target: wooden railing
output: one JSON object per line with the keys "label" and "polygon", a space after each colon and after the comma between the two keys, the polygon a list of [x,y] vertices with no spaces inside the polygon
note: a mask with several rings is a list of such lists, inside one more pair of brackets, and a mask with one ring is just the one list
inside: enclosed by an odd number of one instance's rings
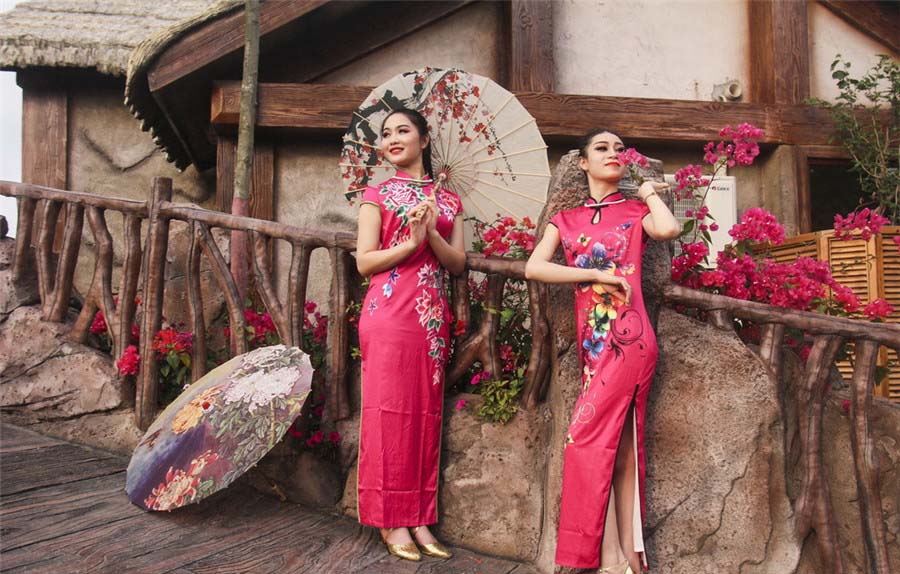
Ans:
{"label": "wooden railing", "polygon": [[[76,340],[82,343],[98,306],[109,319],[114,357],[119,358],[129,341],[140,268],[143,305],[140,327],[140,357],[154,357],[153,338],[161,327],[170,221],[185,221],[191,228],[187,275],[190,324],[193,335],[192,380],[204,376],[207,362],[207,318],[203,317],[200,271],[201,256],[206,258],[216,282],[224,296],[231,329],[231,347],[237,355],[247,351],[243,302],[226,260],[212,236],[215,228],[248,232],[258,293],[284,343],[303,348],[302,331],[311,257],[315,249],[328,249],[331,261],[333,285],[329,314],[326,405],[330,417],[335,420],[351,416],[348,389],[350,330],[348,315],[353,289],[360,282],[352,255],[357,241],[354,234],[301,228],[287,224],[243,217],[171,202],[172,184],[168,178],[154,178],[150,202],[123,200],[0,181],[0,193],[19,199],[19,238],[30,237],[36,228],[40,238],[35,251],[27,240],[16,242],[17,278],[34,250],[37,254],[42,305],[55,310],[44,314],[46,320],[63,321],[67,309],[82,230],[80,211],[87,204],[90,224],[98,246],[94,283],[75,328]],[[502,311],[503,292],[508,279],[524,279],[524,262],[489,258],[469,253],[466,272],[452,279],[452,302],[456,318],[470,323],[468,276],[470,270],[487,274],[485,306]],[[544,312],[547,288],[537,283],[529,283],[533,348],[523,389],[523,404],[527,409],[536,406],[545,392],[550,362],[550,332]],[[502,372],[497,337],[500,313],[485,313],[479,328],[459,341],[446,380],[451,386],[477,361],[494,374]],[[158,367],[155,360],[142,360],[135,393],[135,416],[139,428],[146,429],[157,413]],[[125,266],[117,306],[114,302],[111,287],[113,244],[103,217],[103,209],[121,210],[126,218]],[[292,251],[285,301],[281,300],[269,259],[269,243],[276,239],[288,243]],[[68,218],[56,275],[65,279],[50,279],[52,246],[58,213],[63,203],[74,214]],[[149,219],[142,265],[140,219]],[[41,202],[41,217],[34,223],[35,202]],[[60,285],[66,292],[48,290],[46,285]]]}
{"label": "wooden railing", "polygon": [[799,329],[815,338],[807,361],[804,378],[797,389],[799,410],[798,423],[801,457],[801,486],[795,506],[795,526],[798,539],[803,539],[814,530],[825,573],[842,574],[846,571],[836,531],[835,518],[822,458],[822,423],[829,373],[843,344],[851,341],[855,348],[855,362],[851,385],[850,438],[862,520],[862,531],[869,573],[889,574],[885,527],[874,455],[874,445],[870,430],[870,412],[875,384],[876,361],[880,344],[900,352],[900,325],[866,322],[774,307],[769,305],[705,293],[674,285],[664,287],[664,297],[669,304],[681,305],[706,311],[711,323],[720,328],[733,329],[733,318],[750,320],[761,326],[759,355],[771,370],[776,381],[781,381],[783,337],[786,328]]}
{"label": "wooden railing", "polygon": [[[19,281],[31,268],[36,269],[44,319],[63,322],[68,309],[85,213],[97,247],[93,278],[82,308],[69,337],[83,343],[98,307],[106,315],[114,357],[119,357],[130,340],[138,291],[144,296],[140,328],[141,357],[153,357],[153,337],[161,326],[170,220],[186,221],[193,233],[188,255],[188,301],[193,340],[192,379],[197,380],[206,372],[206,328],[200,284],[200,256],[205,257],[224,296],[231,326],[232,347],[238,354],[245,351],[243,303],[226,261],[213,238],[213,228],[249,232],[258,291],[283,342],[302,347],[302,329],[311,255],[315,249],[328,249],[333,273],[327,364],[327,410],[333,420],[350,416],[348,386],[350,329],[348,315],[354,283],[359,281],[353,260],[354,234],[304,229],[281,223],[236,216],[171,202],[171,179],[155,178],[150,201],[133,201],[0,181],[0,194],[18,198],[19,217],[13,276]],[[796,528],[800,540],[814,530],[827,572],[845,572],[822,460],[821,432],[827,375],[843,342],[855,343],[856,361],[852,382],[850,430],[867,557],[872,573],[889,574],[882,507],[877,482],[869,423],[877,350],[882,344],[900,351],[900,326],[864,322],[783,309],[668,285],[662,289],[666,303],[702,309],[716,327],[733,329],[733,318],[748,319],[761,324],[760,356],[780,381],[782,343],[785,327],[801,329],[815,338],[803,382],[798,388],[802,485],[796,504]],[[524,278],[524,262],[492,258],[469,253],[466,273],[452,279],[451,294],[456,318],[470,323],[468,275],[471,271],[486,273],[485,307],[500,310],[507,280]],[[547,290],[542,283],[528,282],[533,343],[522,400],[525,408],[535,407],[545,394],[551,355],[550,329],[546,318]],[[479,327],[458,341],[446,381],[452,385],[476,362],[494,374],[502,371],[496,338],[501,313],[486,313]],[[135,390],[137,426],[145,430],[157,412],[158,375],[156,361],[143,359]],[[113,243],[104,215],[111,209],[124,217],[123,270],[116,303],[112,293]],[[270,241],[286,241],[292,249],[286,301],[282,301],[268,257]],[[64,207],[67,214],[59,256],[52,252],[58,217]],[[141,250],[141,222],[147,218],[146,243]]]}

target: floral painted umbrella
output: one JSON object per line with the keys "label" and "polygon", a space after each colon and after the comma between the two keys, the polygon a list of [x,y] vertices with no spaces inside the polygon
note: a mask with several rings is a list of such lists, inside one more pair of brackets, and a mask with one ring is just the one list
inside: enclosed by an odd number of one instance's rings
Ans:
{"label": "floral painted umbrella", "polygon": [[227,486],[262,458],[283,436],[299,413],[310,391],[313,372],[308,356],[298,348],[278,345],[258,349],[234,358],[215,369],[193,384],[158,416],[134,451],[127,470],[126,492],[132,503],[147,510],[171,510],[198,501]]}
{"label": "floral painted umbrella", "polygon": [[381,125],[391,110],[403,107],[419,110],[427,120],[432,141],[432,159],[436,178],[445,180],[441,183],[460,196],[468,213],[486,221],[492,221],[497,213],[522,219],[527,216],[536,219],[544,205],[550,173],[545,144],[534,119],[512,94],[488,78],[454,69],[426,68],[398,75],[373,90],[353,116],[345,136],[340,167],[345,197],[351,201],[368,186],[377,184],[391,176],[395,168],[382,157],[379,146]]}

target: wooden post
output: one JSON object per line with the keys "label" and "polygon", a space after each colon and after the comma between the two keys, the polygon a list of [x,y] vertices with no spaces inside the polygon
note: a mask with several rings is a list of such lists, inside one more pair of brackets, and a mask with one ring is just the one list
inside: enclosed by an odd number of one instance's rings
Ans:
{"label": "wooden post", "polygon": [[350,416],[350,409],[347,385],[349,346],[348,306],[350,302],[350,282],[354,274],[354,266],[350,253],[337,247],[329,248],[334,279],[328,333],[328,351],[327,359],[328,387],[326,402],[328,415],[333,420],[340,420]]}
{"label": "wooden post", "polygon": [[852,381],[850,421],[850,436],[857,484],[865,552],[868,565],[867,571],[873,574],[890,574],[885,531],[875,454],[875,445],[869,429],[869,416],[872,400],[874,380],[879,344],[871,341],[858,340],[855,345],[855,364]]}
{"label": "wooden post", "polygon": [[508,5],[509,15],[508,31],[509,37],[508,58],[509,58],[508,89],[515,90],[541,92],[553,92],[555,87],[555,71],[553,55],[553,3],[545,0],[511,0]]}
{"label": "wooden post", "polygon": [[167,248],[169,232],[169,219],[159,215],[160,203],[171,201],[172,191],[172,179],[157,176],[153,180],[147,243],[147,254],[144,277],[144,310],[141,325],[140,348],[141,365],[136,393],[135,415],[137,426],[142,430],[146,430],[152,422],[157,410],[157,400],[159,381],[158,369],[153,348],[154,335],[161,329]]}
{"label": "wooden post", "polygon": [[[233,215],[249,216],[249,201],[252,172],[257,87],[259,40],[259,0],[245,0],[245,28],[244,61],[241,87],[240,114],[235,165],[234,191],[231,211]],[[246,298],[248,278],[248,238],[244,231],[232,230],[231,235],[230,267],[242,300]]]}

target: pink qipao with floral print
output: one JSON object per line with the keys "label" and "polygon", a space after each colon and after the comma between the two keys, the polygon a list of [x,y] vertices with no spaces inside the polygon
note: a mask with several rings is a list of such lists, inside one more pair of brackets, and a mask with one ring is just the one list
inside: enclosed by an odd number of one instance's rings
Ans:
{"label": "pink qipao with floral print", "polygon": [[[448,352],[451,315],[444,288],[446,272],[425,239],[414,253],[394,268],[373,275],[361,310],[359,332],[362,361],[362,406],[360,436],[358,495],[359,521],[365,524],[384,528],[405,527],[432,524],[437,521],[437,494],[444,370]],[[402,171],[380,185],[366,189],[361,202],[379,206],[382,221],[380,242],[382,250],[401,243],[410,236],[408,217],[410,210],[435,192],[433,185],[418,183]],[[454,192],[441,188],[436,193],[439,215],[436,229],[446,240],[450,237],[455,219],[462,211],[461,201]]]}
{"label": "pink qipao with floral print", "polygon": [[598,284],[584,283],[575,285],[575,310],[582,369],[581,391],[567,432],[564,459],[563,486],[556,557],[556,564],[577,568],[597,568],[600,558],[599,552],[606,515],[606,506],[610,498],[615,457],[630,409],[633,413],[631,425],[635,439],[630,447],[635,450],[638,484],[633,495],[634,507],[633,542],[634,550],[643,555],[642,518],[645,471],[644,456],[644,424],[648,393],[658,354],[656,338],[644,306],[641,285],[641,264],[647,238],[641,223],[650,210],[642,201],[624,198],[617,192],[598,204],[590,204],[557,213],[550,222],[558,231],[568,266],[598,270],[627,279],[633,295],[629,305],[610,295]]}

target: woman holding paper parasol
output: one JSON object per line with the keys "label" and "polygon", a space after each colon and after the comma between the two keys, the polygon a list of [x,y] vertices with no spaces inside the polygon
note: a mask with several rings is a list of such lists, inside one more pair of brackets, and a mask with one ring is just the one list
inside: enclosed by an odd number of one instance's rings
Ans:
{"label": "woman holding paper parasol", "polygon": [[[533,212],[540,208],[549,173],[544,145],[531,118],[509,93],[485,78],[454,70],[425,69],[396,77],[373,91],[355,115],[344,139],[341,172],[350,200],[362,193],[356,263],[361,274],[371,279],[361,312],[362,398],[358,479],[359,522],[380,528],[390,553],[405,559],[420,560],[420,552],[447,559],[451,555],[426,528],[436,522],[444,369],[449,347],[450,311],[444,288],[447,273],[461,273],[465,267],[462,201],[485,216],[484,199],[493,206],[494,194],[483,186],[514,189],[517,203],[533,204]],[[513,168],[525,165],[532,169],[519,173]]]}

